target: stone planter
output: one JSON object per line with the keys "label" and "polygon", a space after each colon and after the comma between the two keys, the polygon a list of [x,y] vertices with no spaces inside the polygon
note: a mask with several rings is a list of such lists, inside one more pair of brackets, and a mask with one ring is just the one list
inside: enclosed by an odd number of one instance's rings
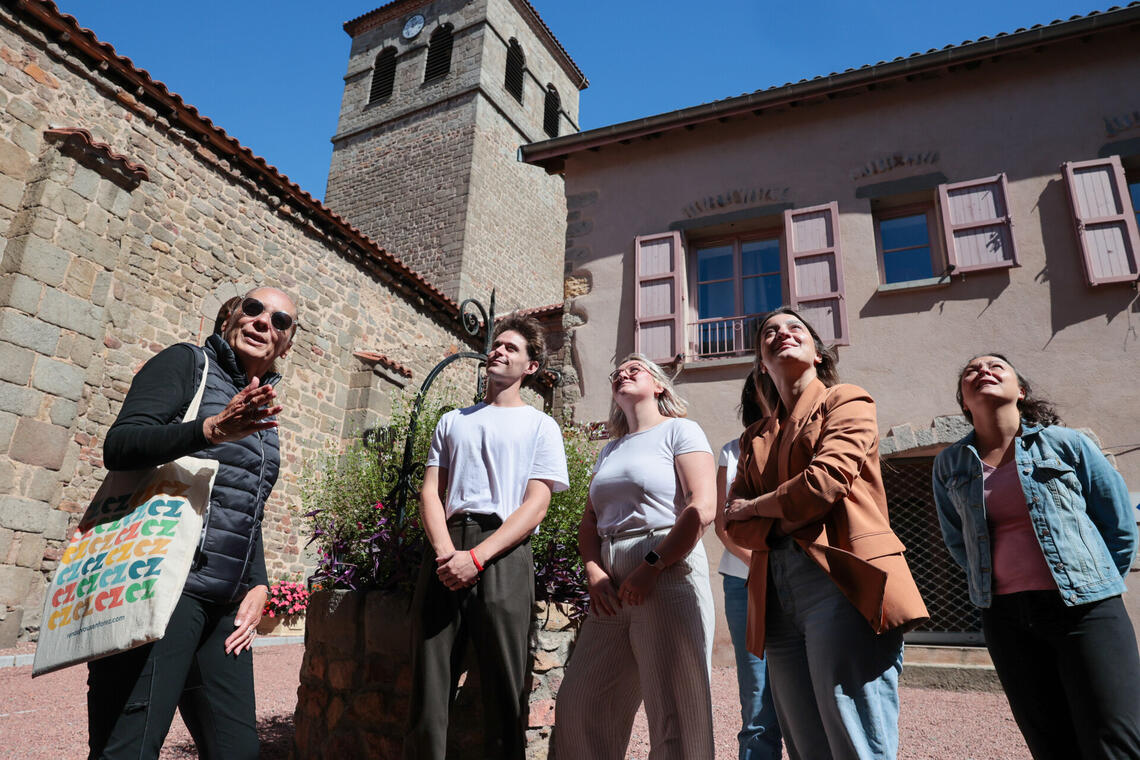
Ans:
{"label": "stone planter", "polygon": [[300,614],[286,617],[270,617],[264,614],[257,627],[257,632],[264,636],[303,636],[305,632],[305,615]]}
{"label": "stone planter", "polygon": [[[314,592],[309,602],[306,626],[306,649],[301,669],[292,758],[296,760],[343,760],[350,757],[400,757],[412,682],[409,599],[381,592],[333,591]],[[554,715],[554,700],[577,628],[557,606],[538,604],[535,610],[536,626],[532,637],[533,669],[527,760],[542,760],[547,757]],[[448,756],[465,757],[481,745],[481,708],[477,672],[470,657],[451,715]]]}

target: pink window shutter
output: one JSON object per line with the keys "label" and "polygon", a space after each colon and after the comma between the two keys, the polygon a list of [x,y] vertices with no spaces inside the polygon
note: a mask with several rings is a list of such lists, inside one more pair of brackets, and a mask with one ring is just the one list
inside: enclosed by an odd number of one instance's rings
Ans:
{"label": "pink window shutter", "polygon": [[1012,232],[1012,220],[1009,212],[1006,174],[1002,173],[996,176],[939,186],[938,191],[943,223],[948,262],[957,273],[1015,266],[1018,262]]}
{"label": "pink window shutter", "polygon": [[1136,281],[1138,277],[1137,255],[1140,248],[1135,212],[1132,208],[1122,164],[1118,156],[1113,155],[1105,159],[1063,163],[1062,168],[1074,214],[1077,237],[1081,249],[1087,281],[1091,285]]}
{"label": "pink window shutter", "polygon": [[635,243],[635,349],[657,363],[669,363],[685,352],[686,264],[682,235],[678,231],[636,237]]}
{"label": "pink window shutter", "polygon": [[849,341],[844,282],[839,237],[837,201],[806,208],[784,210],[784,247],[791,305],[799,311],[819,333],[822,339],[831,344],[848,345]]}

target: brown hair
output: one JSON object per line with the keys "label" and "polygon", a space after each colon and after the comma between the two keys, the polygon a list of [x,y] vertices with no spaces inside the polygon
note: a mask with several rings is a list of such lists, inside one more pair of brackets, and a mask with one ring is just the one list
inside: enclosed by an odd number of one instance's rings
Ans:
{"label": "brown hair", "polygon": [[754,373],[749,373],[745,380],[742,390],[739,409],[742,423],[746,428],[769,415],[758,398],[758,393]]}
{"label": "brown hair", "polygon": [[497,338],[506,331],[513,331],[519,333],[524,339],[529,360],[537,361],[539,365],[536,372],[524,378],[523,386],[534,387],[539,383],[539,379],[546,367],[548,359],[546,351],[545,334],[541,324],[533,317],[511,313],[496,322],[493,333],[493,338]]}
{"label": "brown hair", "polygon": [[1048,426],[1062,423],[1054,405],[1048,400],[1038,396],[1034,396],[1031,385],[1027,377],[1021,373],[1007,357],[997,352],[986,352],[975,355],[963,365],[957,376],[956,400],[966,419],[973,425],[972,413],[965,407],[962,389],[962,379],[966,370],[973,361],[984,356],[991,356],[1004,362],[1014,373],[1025,397],[1017,401],[1017,407],[1023,421],[1032,425]]}
{"label": "brown hair", "polygon": [[798,313],[789,306],[781,306],[765,315],[759,320],[754,339],[754,373],[760,394],[764,402],[773,413],[778,409],[781,402],[777,388],[769,376],[762,370],[762,331],[767,321],[780,314],[790,315],[799,320],[807,329],[821,358],[820,363],[816,365],[817,376],[826,387],[831,387],[841,382],[837,371],[838,355],[833,347],[826,346],[813,326]]}

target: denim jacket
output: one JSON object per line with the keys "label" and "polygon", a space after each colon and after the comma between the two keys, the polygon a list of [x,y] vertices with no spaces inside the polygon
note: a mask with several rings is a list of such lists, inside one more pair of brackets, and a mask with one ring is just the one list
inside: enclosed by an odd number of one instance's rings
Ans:
{"label": "denim jacket", "polygon": [[[1124,578],[1137,551],[1137,523],[1124,480],[1087,436],[1063,426],[1023,426],[1014,446],[1017,472],[1028,506],[1033,529],[1065,605],[1072,606],[1116,596],[1125,592]],[[980,607],[989,607],[992,599],[991,545],[983,493],[982,463],[974,444],[973,432],[938,454],[933,469],[933,489],[940,524],[949,553],[967,572],[971,602]]]}

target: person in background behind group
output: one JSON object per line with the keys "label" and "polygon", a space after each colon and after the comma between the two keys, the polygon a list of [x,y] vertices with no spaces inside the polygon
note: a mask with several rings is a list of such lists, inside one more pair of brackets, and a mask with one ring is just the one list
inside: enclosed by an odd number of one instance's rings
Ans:
{"label": "person in background behind group", "polygon": [[[717,512],[716,531],[725,548],[719,567],[723,579],[725,614],[734,648],[743,727],[738,734],[740,760],[778,760],[781,756],[781,736],[764,659],[748,652],[746,641],[746,630],[748,614],[748,592],[747,583],[751,553],[734,542],[725,530],[724,511],[728,488],[735,479],[740,452],[739,438],[727,442],[720,451],[717,474]],[[751,372],[744,382],[740,406],[742,422],[747,429],[765,416]]]}
{"label": "person in background behind group", "polygon": [[[202,757],[253,760],[259,756],[251,647],[268,593],[261,527],[264,505],[277,478],[280,459],[276,417],[283,409],[276,403],[277,361],[290,350],[297,327],[296,308],[289,296],[273,287],[250,290],[224,322],[221,333],[209,335],[203,348],[183,343],[166,348],[143,366],[134,378],[118,416],[106,435],[103,454],[108,470],[132,470],[156,466],[187,455],[218,460],[219,467],[197,555],[162,640],[88,663],[88,708],[90,758],[157,758],[177,706]],[[180,422],[202,378],[203,352],[209,359],[207,381],[197,421]]]}
{"label": "person in background behind group", "polygon": [[949,552],[966,571],[971,601],[982,609],[983,631],[991,657],[1019,727],[1035,760],[1119,760],[1140,758],[1140,660],[1135,633],[1121,598],[1125,580],[1137,551],[1136,519],[1124,480],[1087,436],[1063,426],[1051,404],[1034,395],[1027,379],[1001,354],[974,356],[958,375],[957,402],[975,430],[937,455],[933,473],[933,489],[942,530]]}
{"label": "person in background behind group", "polygon": [[554,741],[557,758],[619,760],[625,757],[637,708],[644,699],[653,760],[713,760],[710,672],[714,613],[702,535],[715,516],[715,481],[712,453],[704,433],[695,422],[684,419],[685,404],[659,366],[639,354],[631,354],[610,375],[613,400],[608,428],[612,438],[599,454],[579,532],[579,548],[589,584],[591,611],[581,630],[557,696]]}
{"label": "person in background behind group", "polygon": [[568,488],[568,474],[561,431],[553,419],[525,403],[519,392],[524,381],[536,376],[546,359],[543,329],[535,319],[509,315],[496,325],[486,367],[486,393],[483,403],[445,413],[434,430],[421,493],[421,517],[428,542],[413,599],[413,685],[408,732],[404,744],[405,759],[444,760],[449,711],[469,640],[478,658],[484,717],[484,748],[469,752],[489,760],[523,760],[528,699],[529,636],[534,600],[534,567],[530,539],[547,512],[552,492]]}
{"label": "person in background behind group", "polygon": [[927,619],[927,613],[903,555],[904,546],[890,528],[878,457],[878,430],[874,402],[862,388],[839,383],[834,351],[824,346],[815,330],[790,308],[780,308],[761,319],[756,338],[756,381],[770,415],[747,430],[740,443],[741,457],[725,510],[728,534],[738,544],[750,550],[748,649],[766,659],[780,727],[791,759],[888,760],[896,757],[898,741],[898,678],[902,668],[903,631]]}

